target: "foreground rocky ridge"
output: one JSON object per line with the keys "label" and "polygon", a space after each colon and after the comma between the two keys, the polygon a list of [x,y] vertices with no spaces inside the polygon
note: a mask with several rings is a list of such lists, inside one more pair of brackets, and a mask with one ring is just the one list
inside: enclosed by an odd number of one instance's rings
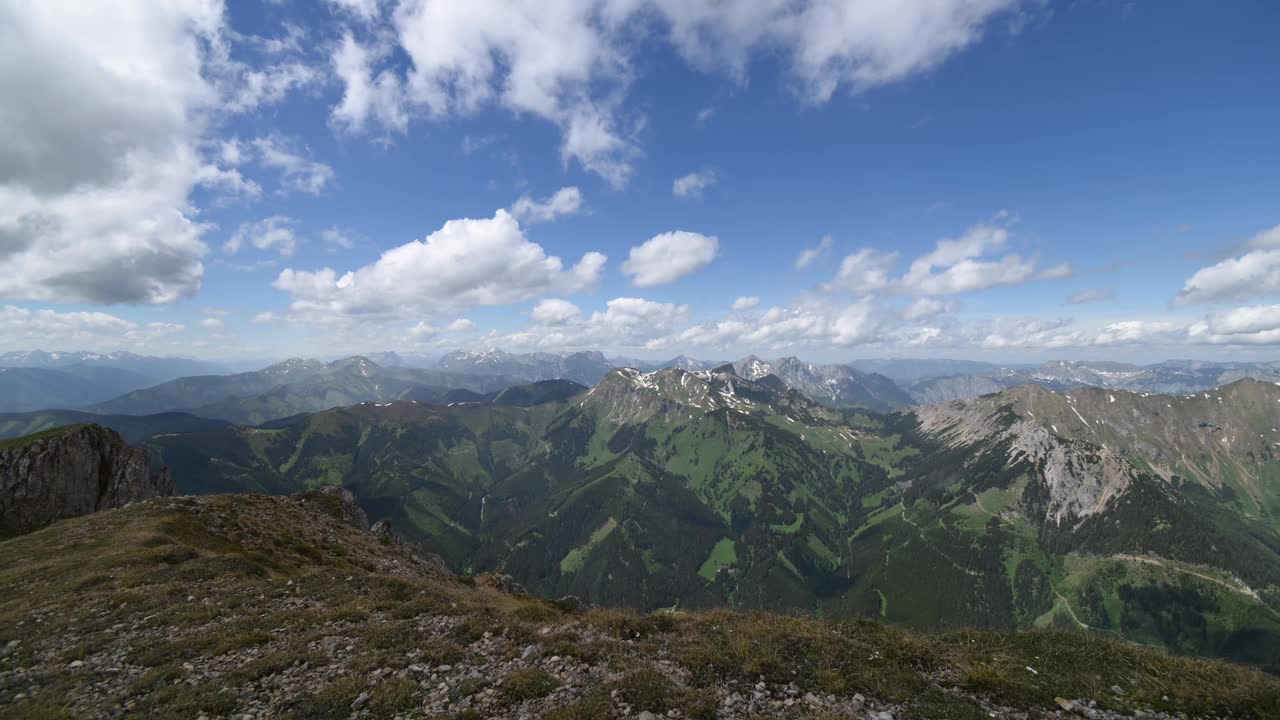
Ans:
{"label": "foreground rocky ridge", "polygon": [[37,529],[55,520],[117,507],[139,500],[174,494],[174,484],[166,470],[153,472],[146,452],[128,446],[116,431],[90,424],[63,427],[0,444],[0,538]]}
{"label": "foreground rocky ridge", "polygon": [[1263,717],[1280,704],[1280,680],[1230,664],[1171,657],[1092,635],[1059,633],[917,635],[868,620],[838,625],[792,617],[724,612],[646,616],[530,599],[498,577],[455,578],[434,561],[406,551],[392,537],[363,530],[344,494],[308,493],[290,498],[245,495],[158,499],[67,521],[0,545],[0,717],[292,718],[759,718],[763,717],[866,718],[1174,717]]}

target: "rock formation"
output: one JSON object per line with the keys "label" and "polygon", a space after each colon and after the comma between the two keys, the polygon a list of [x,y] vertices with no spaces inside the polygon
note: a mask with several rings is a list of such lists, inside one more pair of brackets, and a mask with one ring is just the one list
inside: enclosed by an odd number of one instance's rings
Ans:
{"label": "rock formation", "polygon": [[174,494],[174,484],[167,471],[153,472],[145,451],[128,446],[116,431],[90,424],[60,428],[0,444],[0,538],[33,531],[56,520],[122,506],[141,499]]}

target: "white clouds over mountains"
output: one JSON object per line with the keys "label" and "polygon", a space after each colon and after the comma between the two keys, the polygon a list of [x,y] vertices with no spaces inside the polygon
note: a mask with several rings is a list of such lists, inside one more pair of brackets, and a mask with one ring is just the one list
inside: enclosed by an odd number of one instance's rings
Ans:
{"label": "white clouds over mountains", "polygon": [[1185,304],[1221,302],[1245,300],[1270,295],[1280,295],[1280,226],[1275,226],[1252,237],[1244,246],[1246,252],[1238,257],[1228,258],[1214,265],[1200,270],[1187,280],[1177,298],[1178,302]]}
{"label": "white clouds over mountains", "polygon": [[671,283],[709,265],[720,250],[718,238],[687,231],[672,231],[655,236],[641,245],[631,248],[628,260],[622,266],[623,273],[630,276],[635,287],[649,287]]}
{"label": "white clouds over mountains", "polygon": [[507,210],[498,210],[493,218],[451,220],[423,240],[411,242],[384,252],[376,262],[340,276],[329,267],[318,271],[282,270],[274,285],[291,296],[295,313],[319,313],[333,317],[422,314],[461,310],[475,306],[509,304],[551,293],[572,293],[594,286],[599,280],[607,257],[598,252],[589,252],[567,270],[558,256],[548,256],[540,245],[528,241],[518,222]]}

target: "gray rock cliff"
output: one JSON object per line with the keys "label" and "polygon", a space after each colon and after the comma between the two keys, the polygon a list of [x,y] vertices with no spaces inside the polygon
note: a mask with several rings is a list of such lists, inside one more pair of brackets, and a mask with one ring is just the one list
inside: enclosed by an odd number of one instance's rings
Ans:
{"label": "gray rock cliff", "polygon": [[175,485],[166,470],[153,471],[145,451],[129,446],[116,432],[97,425],[77,425],[53,430],[0,444],[0,538],[34,531],[56,520],[122,506],[134,501],[173,494]]}

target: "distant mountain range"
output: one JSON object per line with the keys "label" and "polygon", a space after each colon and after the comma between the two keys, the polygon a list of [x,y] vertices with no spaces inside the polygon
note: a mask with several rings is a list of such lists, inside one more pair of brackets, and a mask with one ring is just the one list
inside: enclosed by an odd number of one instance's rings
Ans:
{"label": "distant mountain range", "polygon": [[37,350],[0,353],[0,412],[15,412],[52,408],[80,408],[134,390],[186,375],[225,372],[225,368],[215,364],[182,358],[142,356],[124,352],[102,354],[89,352],[48,352]]}
{"label": "distant mountain range", "polygon": [[733,364],[735,371],[744,378],[755,379],[774,374],[788,387],[802,392],[817,402],[833,407],[864,407],[883,410],[900,407],[911,404],[912,398],[889,378],[879,374],[864,372],[845,365],[821,365],[804,362],[794,357],[786,357],[767,362],[752,355]]}
{"label": "distant mountain range", "polygon": [[1280,670],[1280,385],[1245,379],[1211,392],[1172,396],[1094,388],[1055,393],[1033,384],[970,400],[888,414],[831,408],[788,386],[765,367],[786,370],[789,363],[756,361],[753,380],[728,364],[709,371],[613,369],[589,390],[564,382],[517,387],[473,399],[455,393],[451,404],[402,401],[369,402],[276,421],[267,430],[228,426],[154,436],[145,447],[173,472],[180,492],[289,492],[326,484],[352,489],[372,519],[388,519],[413,542],[440,554],[459,572],[491,570],[510,574],[540,596],[575,594],[592,601],[647,609],[720,605],[816,611],[833,618],[872,615],[919,627],[1087,627],[1180,652],[1220,655]]}
{"label": "distant mountain range", "polygon": [[[679,355],[666,361],[647,361],[588,351],[569,353],[514,353],[495,349],[479,352],[456,350],[438,358],[385,352],[330,361],[295,358],[250,373],[218,374],[218,367],[187,359],[146,357],[125,353],[5,353],[0,362],[29,363],[24,366],[0,366],[0,413],[52,409],[76,409],[102,413],[143,415],[179,411],[235,422],[254,423],[360,402],[411,399],[428,402],[444,401],[451,391],[464,391],[480,396],[509,386],[548,380],[565,380],[587,386],[595,385],[614,367],[631,367],[645,372],[665,368],[704,372],[727,364]],[[751,380],[771,374],[820,403],[837,408],[858,407],[882,411],[976,397],[1029,383],[1057,391],[1086,386],[1154,393],[1182,394],[1202,391],[1247,378],[1280,382],[1280,362],[1227,362],[1171,361],[1145,366],[1097,361],[1055,361],[1036,366],[1000,366],[972,361],[941,359],[856,360],[846,365],[810,363],[791,356],[767,360],[752,355],[732,363],[738,375]],[[172,377],[173,373],[193,369],[201,373]]]}
{"label": "distant mountain range", "polygon": [[1280,381],[1280,362],[1230,362],[1170,361],[1144,366],[1110,362],[1054,361],[1030,368],[1001,368],[975,373],[926,378],[908,385],[906,389],[916,403],[925,405],[973,397],[1022,385],[1034,384],[1053,390],[1065,390],[1085,386],[1153,393],[1182,394],[1203,391],[1248,378],[1266,381]]}
{"label": "distant mountain range", "polygon": [[254,372],[179,378],[153,387],[134,391],[87,408],[96,413],[142,415],[167,412],[186,412],[203,417],[247,424],[257,424],[293,415],[370,401],[383,402],[408,397],[434,401],[443,399],[450,390],[462,389],[482,393],[495,391],[514,384],[513,380],[500,376],[401,367],[385,368],[362,356],[355,356],[326,363],[317,360],[294,358]]}

